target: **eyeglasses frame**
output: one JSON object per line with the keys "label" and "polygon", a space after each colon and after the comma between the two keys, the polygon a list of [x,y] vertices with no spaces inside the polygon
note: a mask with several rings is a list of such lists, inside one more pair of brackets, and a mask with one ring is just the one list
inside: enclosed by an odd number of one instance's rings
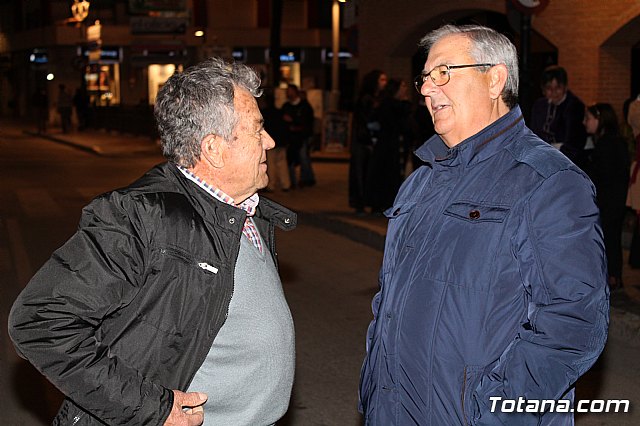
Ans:
{"label": "eyeglasses frame", "polygon": [[[423,72],[418,75],[414,78],[414,86],[420,94],[423,86],[426,82],[426,77],[428,76],[436,86],[440,87],[446,85],[450,81],[451,75],[450,71],[453,69],[467,68],[474,67],[492,67],[497,64],[485,63],[480,63],[478,64],[470,64],[456,65],[440,64],[435,66],[428,72]],[[433,71],[442,66],[446,67],[448,76],[447,81],[441,84],[436,84],[435,79],[430,75]]]}

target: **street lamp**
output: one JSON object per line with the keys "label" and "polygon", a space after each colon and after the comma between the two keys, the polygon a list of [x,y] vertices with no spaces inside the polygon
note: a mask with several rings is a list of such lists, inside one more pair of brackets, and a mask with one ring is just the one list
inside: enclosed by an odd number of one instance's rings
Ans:
{"label": "street lamp", "polygon": [[332,11],[332,86],[330,96],[330,103],[329,108],[330,110],[337,111],[339,107],[339,99],[340,95],[339,86],[339,59],[340,37],[340,12],[339,3],[343,3],[347,0],[333,0]]}
{"label": "street lamp", "polygon": [[78,1],[79,0],[74,0],[74,4],[70,7],[73,15],[77,22],[81,22],[87,17],[89,12],[90,2],[86,0]]}

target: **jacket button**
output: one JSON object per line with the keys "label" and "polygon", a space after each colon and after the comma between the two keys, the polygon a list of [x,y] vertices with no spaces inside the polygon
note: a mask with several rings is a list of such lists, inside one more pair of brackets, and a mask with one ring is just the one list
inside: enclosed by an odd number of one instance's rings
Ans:
{"label": "jacket button", "polygon": [[471,210],[469,213],[469,218],[474,219],[479,219],[480,217],[480,212],[477,210]]}
{"label": "jacket button", "polygon": [[235,217],[234,219],[233,217],[229,219],[229,223],[233,225],[234,223],[235,225]]}
{"label": "jacket button", "polygon": [[289,224],[291,222],[290,218],[285,218],[284,221],[285,224]]}

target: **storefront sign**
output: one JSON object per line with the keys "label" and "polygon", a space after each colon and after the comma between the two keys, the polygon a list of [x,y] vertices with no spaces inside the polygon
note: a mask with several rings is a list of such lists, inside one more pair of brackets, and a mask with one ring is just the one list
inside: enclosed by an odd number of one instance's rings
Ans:
{"label": "storefront sign", "polygon": [[122,52],[120,47],[108,46],[104,46],[98,49],[87,49],[86,47],[82,48],[82,55],[86,58],[88,58],[89,62],[94,63],[99,62],[105,64],[114,63],[118,63],[122,62]]}
{"label": "storefront sign", "polygon": [[133,14],[146,14],[153,11],[182,11],[186,10],[186,0],[129,0],[129,11]]}
{"label": "storefront sign", "polygon": [[[327,48],[321,50],[321,59],[323,63],[328,63],[332,62],[333,54],[333,53],[332,49],[325,49]],[[340,52],[339,50],[338,57],[340,62],[345,62],[349,59],[353,57],[352,53],[348,51],[341,50]]]}
{"label": "storefront sign", "polygon": [[246,49],[242,48],[233,48],[232,52],[232,56],[235,61],[240,62],[245,62],[247,58],[247,54]]}
{"label": "storefront sign", "polygon": [[143,17],[139,16],[130,18],[131,34],[184,34],[188,26],[188,18],[178,17]]}
{"label": "storefront sign", "polygon": [[[281,62],[287,63],[296,62],[304,62],[304,50],[299,48],[282,48],[279,53],[279,57]],[[270,49],[265,49],[265,62],[270,62]]]}
{"label": "storefront sign", "polygon": [[37,49],[34,49],[29,58],[29,61],[33,64],[47,64],[48,62],[48,53],[45,51]]}
{"label": "storefront sign", "polygon": [[179,42],[174,42],[170,40],[160,42],[140,44],[136,43],[131,45],[131,61],[137,64],[158,64],[181,63],[185,61],[188,56],[188,51],[184,44]]}

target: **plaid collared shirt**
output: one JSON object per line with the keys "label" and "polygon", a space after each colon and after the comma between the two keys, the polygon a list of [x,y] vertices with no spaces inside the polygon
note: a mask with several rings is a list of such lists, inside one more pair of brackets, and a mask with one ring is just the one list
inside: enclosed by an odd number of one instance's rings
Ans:
{"label": "plaid collared shirt", "polygon": [[254,245],[263,254],[262,241],[256,226],[252,218],[256,211],[257,206],[259,202],[259,197],[257,193],[248,198],[237,206],[232,198],[221,190],[212,186],[189,170],[177,164],[176,166],[186,178],[192,181],[216,199],[222,202],[244,210],[247,214],[243,229],[243,233]]}

